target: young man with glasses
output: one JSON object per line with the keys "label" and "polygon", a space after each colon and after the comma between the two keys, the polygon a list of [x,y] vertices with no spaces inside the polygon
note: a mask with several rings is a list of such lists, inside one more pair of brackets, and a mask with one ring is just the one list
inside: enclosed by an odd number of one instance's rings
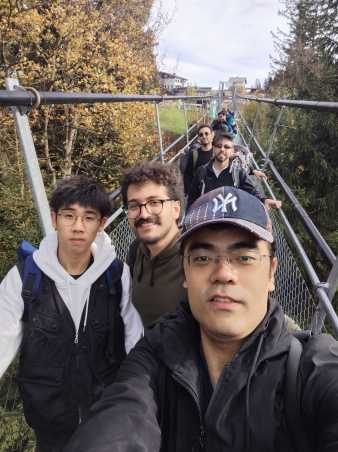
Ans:
{"label": "young man with glasses", "polygon": [[213,150],[213,157],[208,164],[202,166],[198,169],[194,178],[189,192],[187,205],[188,207],[201,195],[222,186],[234,186],[246,191],[260,199],[264,203],[267,208],[274,207],[281,207],[281,202],[267,198],[260,192],[254,184],[245,170],[241,168],[232,168],[231,163],[231,158],[234,153],[234,145],[232,136],[224,132],[218,132],[214,137],[212,142]]}
{"label": "young man with glasses", "polygon": [[20,346],[20,360],[18,372],[18,381],[26,419],[37,435],[37,452],[60,452],[78,425],[87,417],[91,404],[98,399],[104,386],[112,382],[120,363],[142,335],[144,328],[137,312],[131,303],[129,290],[130,276],[128,267],[116,259],[115,250],[108,235],[102,231],[111,209],[108,195],[99,184],[86,176],[74,176],[61,181],[52,194],[50,201],[52,220],[55,231],[49,234],[42,240],[38,249],[12,268],[0,285],[0,377],[4,373]]}
{"label": "young man with glasses", "polygon": [[164,313],[174,311],[178,302],[186,297],[186,292],[183,286],[183,279],[178,246],[176,242],[179,235],[178,221],[180,216],[183,195],[182,178],[176,167],[172,165],[164,165],[158,162],[144,162],[126,171],[121,181],[123,201],[126,209],[129,223],[136,236],[136,241],[131,245],[127,259],[132,275],[132,296],[133,302],[140,314],[145,326],[149,325],[158,319]]}
{"label": "young man with glasses", "polygon": [[186,196],[189,192],[194,176],[196,172],[199,167],[208,163],[212,157],[213,152],[212,147],[212,142],[214,134],[212,128],[208,125],[200,125],[197,132],[198,137],[198,141],[189,149],[187,153],[182,156],[180,163],[180,168],[183,175],[184,183],[184,189]]}
{"label": "young man with glasses", "polygon": [[277,259],[274,255],[274,239],[269,229],[270,222],[264,205],[255,197],[239,189],[223,186],[204,195],[193,204],[186,217],[180,241],[188,299],[188,303],[183,303],[174,315],[164,317],[153,329],[148,331],[123,364],[114,384],[106,389],[100,401],[93,407],[91,418],[80,428],[64,452],[130,452],[134,451],[153,452],[219,451],[244,452],[332,452],[338,449],[338,344],[329,334],[303,338],[301,358],[298,364],[298,376],[293,379],[290,394],[289,350],[295,340],[288,330],[281,307],[269,295],[274,290]]}

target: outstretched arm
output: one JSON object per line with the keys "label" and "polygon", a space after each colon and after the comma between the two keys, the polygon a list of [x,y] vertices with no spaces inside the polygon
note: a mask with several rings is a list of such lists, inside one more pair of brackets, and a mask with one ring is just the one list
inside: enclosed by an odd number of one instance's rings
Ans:
{"label": "outstretched arm", "polygon": [[159,367],[151,348],[144,338],[130,353],[120,368],[116,381],[105,389],[100,400],[92,406],[90,416],[86,422],[79,426],[68,445],[63,452],[156,452],[160,450],[161,438],[161,433],[157,418],[158,410],[157,391]]}

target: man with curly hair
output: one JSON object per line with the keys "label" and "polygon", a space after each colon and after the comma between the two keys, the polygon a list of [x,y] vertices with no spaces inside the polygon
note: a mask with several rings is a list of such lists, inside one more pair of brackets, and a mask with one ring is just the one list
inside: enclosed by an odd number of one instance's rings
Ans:
{"label": "man with curly hair", "polygon": [[149,325],[158,319],[164,313],[174,311],[178,302],[186,297],[186,291],[183,287],[183,277],[178,246],[176,242],[179,235],[178,221],[180,217],[183,194],[183,185],[181,176],[177,168],[172,165],[164,165],[158,162],[143,162],[125,172],[121,181],[123,201],[126,208],[129,223],[136,235],[136,239],[131,245],[127,259],[133,279],[132,288],[133,303],[140,314],[145,326]]}

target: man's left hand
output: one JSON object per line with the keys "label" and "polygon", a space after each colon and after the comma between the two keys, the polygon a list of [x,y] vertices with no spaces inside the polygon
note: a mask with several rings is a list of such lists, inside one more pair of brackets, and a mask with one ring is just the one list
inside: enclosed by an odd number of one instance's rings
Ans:
{"label": "man's left hand", "polygon": [[271,208],[281,208],[282,204],[282,202],[281,201],[268,198],[266,200],[265,198],[264,204],[268,211]]}

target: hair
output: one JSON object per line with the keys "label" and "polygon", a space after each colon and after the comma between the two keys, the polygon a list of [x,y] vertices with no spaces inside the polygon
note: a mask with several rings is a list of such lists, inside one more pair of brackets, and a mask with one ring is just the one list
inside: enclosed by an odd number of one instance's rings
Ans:
{"label": "hair", "polygon": [[147,182],[153,182],[166,187],[170,199],[177,200],[182,204],[184,196],[182,176],[177,167],[172,164],[163,164],[159,162],[143,162],[135,166],[126,170],[121,179],[122,196],[124,205],[127,205],[127,195],[128,187],[133,184],[141,184]]}
{"label": "hair", "polygon": [[213,130],[211,126],[207,124],[202,124],[204,125],[200,125],[197,130],[197,134],[199,134],[200,130],[202,130],[203,128],[207,128],[211,131],[209,132],[213,132]]}
{"label": "hair", "polygon": [[223,109],[224,110],[220,110],[217,114],[217,116],[223,114],[221,115],[226,115],[226,111]]}
{"label": "hair", "polygon": [[226,139],[232,142],[234,141],[233,138],[233,137],[230,133],[224,132],[220,132],[216,133],[213,139],[212,144],[213,145],[217,144],[221,139]]}
{"label": "hair", "polygon": [[77,203],[84,207],[90,207],[99,211],[102,217],[105,217],[109,215],[111,211],[111,206],[108,194],[100,183],[89,177],[82,175],[73,176],[62,179],[52,193],[50,200],[50,207],[56,214],[61,208],[65,208]]}

